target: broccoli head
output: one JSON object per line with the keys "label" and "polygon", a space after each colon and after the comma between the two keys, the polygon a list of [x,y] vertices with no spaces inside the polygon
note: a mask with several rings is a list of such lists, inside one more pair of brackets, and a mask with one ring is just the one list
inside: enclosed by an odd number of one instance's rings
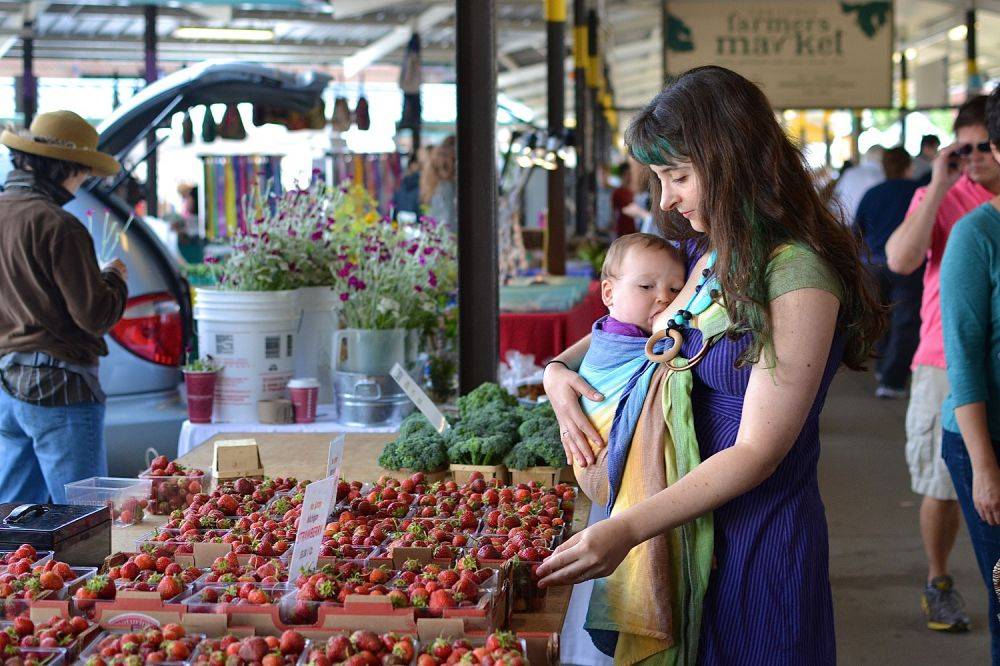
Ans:
{"label": "broccoli head", "polygon": [[513,439],[500,435],[489,435],[483,436],[475,435],[455,442],[446,450],[452,463],[472,465],[500,465],[513,446]]}
{"label": "broccoli head", "polygon": [[508,468],[521,470],[526,468],[539,466],[562,467],[566,464],[566,455],[558,438],[540,437],[533,437],[524,440],[514,446],[505,458],[504,463]]}
{"label": "broccoli head", "polygon": [[521,440],[527,440],[535,437],[559,440],[559,427],[558,423],[554,418],[550,419],[545,417],[532,417],[525,421],[519,426],[518,431]]}
{"label": "broccoli head", "polygon": [[425,472],[438,471],[447,467],[449,461],[447,448],[443,437],[432,428],[428,431],[420,430],[407,435],[402,435],[395,440],[387,444],[378,460],[380,466],[387,469],[398,470],[404,468]]}
{"label": "broccoli head", "polygon": [[422,413],[418,411],[409,415],[401,422],[399,430],[400,436],[403,437],[421,432],[430,433],[436,433],[436,429]]}
{"label": "broccoli head", "polygon": [[491,405],[495,405],[500,407],[513,408],[517,406],[517,399],[500,386],[494,383],[484,383],[464,396],[458,398],[457,403],[462,418],[466,418],[477,411]]}

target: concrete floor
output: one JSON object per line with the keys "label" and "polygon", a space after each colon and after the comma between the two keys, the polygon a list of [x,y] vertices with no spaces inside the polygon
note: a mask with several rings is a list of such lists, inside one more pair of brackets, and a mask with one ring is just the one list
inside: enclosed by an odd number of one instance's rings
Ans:
{"label": "concrete floor", "polygon": [[839,664],[909,665],[940,664],[948,666],[989,664],[989,633],[986,627],[987,593],[977,569],[964,523],[950,561],[957,588],[964,594],[974,628],[967,634],[950,635],[926,630],[919,605],[920,590],[926,575],[926,561],[920,539],[918,521],[919,497],[910,491],[904,452],[904,420],[907,401],[875,400],[873,375],[842,370],[833,383],[822,418],[820,481],[828,518],[831,549],[831,580],[834,598]]}

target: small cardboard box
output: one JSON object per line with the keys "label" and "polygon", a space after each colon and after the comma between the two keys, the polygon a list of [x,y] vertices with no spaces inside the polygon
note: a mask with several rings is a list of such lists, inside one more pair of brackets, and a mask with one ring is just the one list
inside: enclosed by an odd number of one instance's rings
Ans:
{"label": "small cardboard box", "polygon": [[214,477],[219,480],[226,480],[244,477],[263,477],[264,473],[257,442],[251,438],[244,440],[221,440],[215,442],[212,468]]}
{"label": "small cardboard box", "polygon": [[507,468],[503,465],[488,466],[474,465],[465,465],[452,463],[449,468],[457,484],[462,485],[470,481],[473,473],[478,472],[482,473],[484,477],[487,481],[494,480],[498,480],[503,484],[509,484],[510,478]]}
{"label": "small cardboard box", "polygon": [[[533,481],[544,487],[553,487],[561,482],[563,472],[566,468],[558,467],[538,466],[536,467],[530,467],[523,470],[512,470],[513,484],[517,485],[522,483],[529,484]],[[572,469],[570,466],[570,475],[572,476]]]}
{"label": "small cardboard box", "polygon": [[[412,470],[404,468],[399,470],[392,470],[381,468],[381,474],[388,477],[402,481],[410,478],[415,472]],[[450,470],[442,470],[434,472],[423,472],[427,484],[431,484],[447,480],[450,474]]]}

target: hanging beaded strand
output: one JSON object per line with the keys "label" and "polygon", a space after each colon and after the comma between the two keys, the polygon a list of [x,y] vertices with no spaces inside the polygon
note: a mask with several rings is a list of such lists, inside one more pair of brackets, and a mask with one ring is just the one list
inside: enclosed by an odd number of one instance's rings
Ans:
{"label": "hanging beaded strand", "polygon": [[695,292],[689,300],[685,308],[679,310],[667,323],[667,329],[677,329],[687,326],[692,318],[704,312],[720,294],[718,280],[713,270],[717,255],[714,249],[710,254],[700,279],[695,288]]}

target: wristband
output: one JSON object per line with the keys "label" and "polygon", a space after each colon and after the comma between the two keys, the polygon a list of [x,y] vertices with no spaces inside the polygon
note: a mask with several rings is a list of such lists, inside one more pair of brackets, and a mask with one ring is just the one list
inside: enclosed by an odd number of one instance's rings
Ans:
{"label": "wristband", "polygon": [[543,374],[545,369],[550,365],[554,364],[558,364],[563,365],[567,369],[573,371],[564,361],[552,359],[543,366]]}

